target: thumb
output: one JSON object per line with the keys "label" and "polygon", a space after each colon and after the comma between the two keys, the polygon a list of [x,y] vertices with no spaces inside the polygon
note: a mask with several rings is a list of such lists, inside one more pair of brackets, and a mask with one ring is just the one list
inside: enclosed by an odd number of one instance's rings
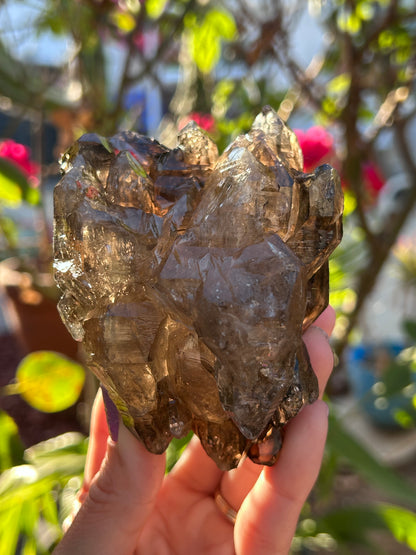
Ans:
{"label": "thumb", "polygon": [[152,510],[163,479],[165,468],[165,456],[150,454],[146,449],[124,426],[120,425],[117,443],[109,438],[105,458],[101,468],[92,481],[87,497],[69,529],[55,551],[56,555],[75,554],[79,555],[95,553],[102,555],[118,553],[123,554],[133,553],[136,547],[138,538],[146,520]]}

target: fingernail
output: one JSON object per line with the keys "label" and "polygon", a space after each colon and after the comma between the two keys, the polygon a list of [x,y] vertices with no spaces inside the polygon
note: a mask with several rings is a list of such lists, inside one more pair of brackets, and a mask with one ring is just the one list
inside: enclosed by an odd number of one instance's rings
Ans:
{"label": "fingernail", "polygon": [[329,414],[329,408],[328,404],[324,401],[323,400],[319,400],[315,402],[318,403],[322,406],[322,410],[326,409],[325,410],[325,414],[328,418]]}
{"label": "fingernail", "polygon": [[108,426],[111,438],[116,443],[118,439],[120,416],[116,406],[110,397],[105,387],[101,385],[101,387],[105,409],[107,421]]}
{"label": "fingernail", "polygon": [[125,425],[122,422],[119,428],[118,439],[118,449],[123,456],[127,458],[132,457],[132,453],[136,453],[139,448],[139,451],[142,447],[141,442],[135,437],[131,431],[127,429]]}
{"label": "fingernail", "polygon": [[328,341],[330,341],[330,337],[329,336],[326,332],[326,331],[321,328],[320,326],[313,324],[308,328],[311,329],[311,328],[319,330],[319,332],[321,332]]}

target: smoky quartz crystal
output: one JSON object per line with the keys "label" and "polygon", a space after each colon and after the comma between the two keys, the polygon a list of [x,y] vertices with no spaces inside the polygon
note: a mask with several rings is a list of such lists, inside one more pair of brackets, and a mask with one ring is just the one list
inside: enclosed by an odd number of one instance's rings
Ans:
{"label": "smoky quartz crystal", "polygon": [[302,407],[317,398],[318,388],[301,335],[328,304],[328,257],[341,240],[343,197],[338,174],[326,164],[307,174],[303,173],[303,158],[296,137],[271,108],[265,107],[255,120],[250,131],[234,140],[220,157],[213,141],[193,122],[180,131],[176,148],[169,149],[155,140],[132,132],[123,132],[106,139],[93,133],[82,136],[62,157],[63,177],[55,188],[54,271],[62,296],[58,305],[61,317],[75,339],[83,343],[87,366],[98,376],[128,427],[152,453],[163,453],[173,437],[182,438],[193,429],[206,451],[222,470],[234,468],[245,454],[258,464],[273,464],[281,445],[281,429]]}

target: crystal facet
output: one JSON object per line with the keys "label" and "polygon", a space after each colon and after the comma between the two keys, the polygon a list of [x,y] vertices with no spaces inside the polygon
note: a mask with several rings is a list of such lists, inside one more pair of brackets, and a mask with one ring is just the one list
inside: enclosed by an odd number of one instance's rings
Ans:
{"label": "crystal facet", "polygon": [[222,470],[234,468],[245,454],[260,464],[273,464],[281,445],[280,429],[306,404],[317,399],[318,385],[302,340],[302,333],[328,304],[328,257],[341,240],[343,198],[338,176],[331,166],[320,166],[314,173],[304,174],[302,154],[295,136],[268,106],[257,117],[249,133],[236,139],[220,157],[213,141],[193,122],[180,132],[177,148],[170,149],[147,137],[127,131],[106,139],[92,134],[81,137],[62,158],[64,175],[55,189],[55,278],[63,294],[59,303],[60,315],[75,339],[83,343],[88,366],[98,376],[128,426],[153,453],[162,453],[173,437],[183,437],[192,429],[199,437],[204,448]]}

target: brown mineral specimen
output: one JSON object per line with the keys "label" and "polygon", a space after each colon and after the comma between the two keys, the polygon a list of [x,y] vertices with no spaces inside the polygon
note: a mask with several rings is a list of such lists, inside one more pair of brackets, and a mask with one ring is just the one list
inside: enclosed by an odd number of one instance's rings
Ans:
{"label": "brown mineral specimen", "polygon": [[320,166],[314,173],[304,174],[302,155],[295,136],[268,106],[257,117],[250,132],[237,138],[220,157],[212,140],[192,122],[180,134],[177,148],[171,150],[147,137],[127,132],[105,139],[96,135],[83,135],[63,157],[64,176],[55,189],[55,276],[63,295],[59,304],[60,315],[75,339],[83,343],[89,368],[99,377],[129,427],[153,453],[162,453],[173,437],[183,437],[192,429],[199,437],[205,449],[221,469],[232,469],[245,454],[260,464],[273,464],[281,444],[280,429],[307,403],[315,401],[319,389],[302,340],[302,333],[328,304],[328,257],[341,240],[343,199],[338,175],[329,165]]}

